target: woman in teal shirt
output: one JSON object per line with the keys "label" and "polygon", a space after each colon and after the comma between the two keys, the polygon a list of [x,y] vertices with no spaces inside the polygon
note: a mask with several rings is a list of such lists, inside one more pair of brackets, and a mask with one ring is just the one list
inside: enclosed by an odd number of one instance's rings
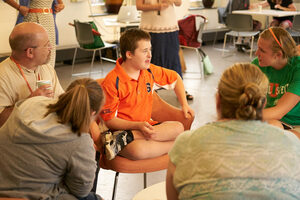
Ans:
{"label": "woman in teal shirt", "polygon": [[258,48],[256,52],[257,58],[254,59],[252,63],[256,65],[265,73],[269,80],[269,87],[266,107],[263,112],[263,120],[278,120],[291,125],[300,125],[300,103],[299,105],[300,97],[300,57],[295,42],[288,32],[281,28],[272,27],[262,32],[258,40]]}
{"label": "woman in teal shirt", "polygon": [[236,64],[225,71],[220,79],[216,96],[216,108],[218,115],[218,120],[191,131],[184,132],[178,136],[169,154],[170,160],[167,173],[166,182],[167,197],[171,200],[197,200],[201,199],[228,200],[296,200],[300,200],[300,140],[290,132],[271,125],[262,120],[262,112],[266,99],[266,95],[268,88],[268,79],[255,65],[248,63]]}

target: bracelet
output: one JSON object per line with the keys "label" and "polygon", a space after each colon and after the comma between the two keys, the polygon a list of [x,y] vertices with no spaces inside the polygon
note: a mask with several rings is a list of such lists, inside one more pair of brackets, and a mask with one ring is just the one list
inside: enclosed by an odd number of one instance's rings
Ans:
{"label": "bracelet", "polygon": [[20,9],[21,5],[20,4],[17,10],[20,11]]}

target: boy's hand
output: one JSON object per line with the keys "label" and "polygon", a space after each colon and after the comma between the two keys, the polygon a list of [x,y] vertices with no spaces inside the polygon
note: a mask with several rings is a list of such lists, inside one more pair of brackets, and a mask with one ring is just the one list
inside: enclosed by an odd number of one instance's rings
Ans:
{"label": "boy's hand", "polygon": [[154,129],[152,125],[151,125],[147,122],[141,122],[138,124],[138,128],[142,133],[145,137],[146,139],[150,139],[152,134],[154,134]]}
{"label": "boy's hand", "polygon": [[185,118],[189,118],[190,116],[194,117],[195,113],[194,112],[190,107],[189,105],[185,105],[187,106],[183,106],[182,109],[182,110],[184,114]]}

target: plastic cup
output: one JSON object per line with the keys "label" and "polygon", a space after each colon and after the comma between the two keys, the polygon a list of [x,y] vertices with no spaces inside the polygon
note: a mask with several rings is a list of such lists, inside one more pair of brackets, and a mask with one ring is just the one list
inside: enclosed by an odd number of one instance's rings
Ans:
{"label": "plastic cup", "polygon": [[49,85],[51,86],[46,89],[52,89],[52,85],[51,80],[38,80],[37,82],[37,86],[38,88],[44,85]]}
{"label": "plastic cup", "polygon": [[261,12],[262,10],[262,5],[258,5],[258,11]]}

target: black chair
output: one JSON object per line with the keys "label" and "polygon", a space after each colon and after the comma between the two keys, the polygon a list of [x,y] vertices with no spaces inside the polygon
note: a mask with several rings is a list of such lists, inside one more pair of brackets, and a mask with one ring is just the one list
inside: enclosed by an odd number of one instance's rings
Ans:
{"label": "black chair", "polygon": [[293,22],[293,26],[292,28],[288,30],[292,37],[293,37],[297,38],[297,42],[299,45],[300,31],[300,15],[295,15],[297,16],[294,16]]}
{"label": "black chair", "polygon": [[77,42],[78,40],[79,47],[76,47],[75,50],[72,63],[72,76],[87,74],[85,73],[73,74],[74,67],[78,48],[85,51],[92,51],[93,53],[89,74],[90,77],[91,75],[93,67],[96,51],[99,51],[100,61],[101,64],[103,60],[109,61],[114,63],[117,61],[109,58],[103,57],[102,58],[101,50],[109,48],[114,48],[116,51],[117,59],[118,57],[118,52],[117,45],[104,42],[104,47],[96,48],[91,49],[83,48],[83,45],[92,44],[94,43],[94,37],[91,24],[87,22],[79,22],[78,20],[74,20],[74,23],[76,36]]}
{"label": "black chair", "polygon": [[222,56],[224,56],[224,52],[226,44],[227,36],[238,37],[249,37],[251,38],[250,55],[250,60],[252,57],[253,50],[254,36],[255,36],[259,34],[259,31],[253,31],[253,22],[252,17],[251,15],[235,14],[228,14],[226,20],[226,22],[227,28],[232,30],[226,33],[225,34],[223,48]]}

